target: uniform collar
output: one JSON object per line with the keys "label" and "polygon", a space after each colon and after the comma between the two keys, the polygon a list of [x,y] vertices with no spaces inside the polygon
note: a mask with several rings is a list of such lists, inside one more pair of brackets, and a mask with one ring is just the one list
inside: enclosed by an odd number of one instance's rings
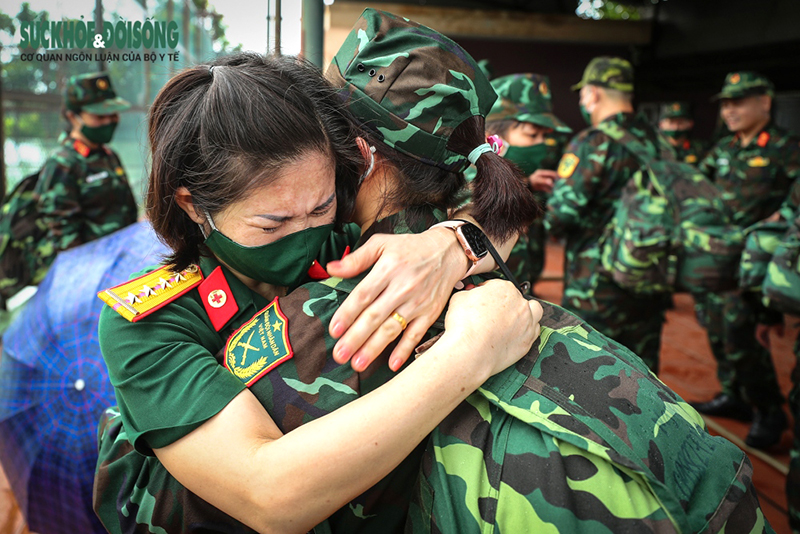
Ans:
{"label": "uniform collar", "polygon": [[[773,135],[774,125],[771,119],[760,132],[756,135],[751,143],[759,147],[764,147],[768,145]],[[740,145],[741,141],[741,136],[739,132],[736,132],[733,136],[731,142],[731,146]]]}
{"label": "uniform collar", "polygon": [[86,157],[93,152],[106,151],[108,150],[102,145],[94,149],[89,147],[86,143],[79,139],[76,139],[71,137],[67,137],[64,142],[64,144],[71,147],[83,157]]}
{"label": "uniform collar", "polygon": [[612,122],[618,124],[622,124],[628,122],[634,118],[634,113],[630,112],[619,112],[605,118],[600,122]]}
{"label": "uniform collar", "polygon": [[225,266],[220,263],[216,258],[203,256],[198,263],[205,279],[218,267],[221,267],[223,274],[232,294],[232,296],[238,306],[238,312],[229,319],[226,324],[238,316],[246,313],[248,318],[253,315],[259,310],[268,305],[269,301],[264,297],[253,291],[249,288]]}

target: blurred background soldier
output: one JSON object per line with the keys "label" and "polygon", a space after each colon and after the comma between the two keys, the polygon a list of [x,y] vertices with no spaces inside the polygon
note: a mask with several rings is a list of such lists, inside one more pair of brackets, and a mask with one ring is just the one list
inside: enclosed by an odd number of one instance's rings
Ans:
{"label": "blurred background soldier", "polygon": [[659,116],[659,130],[668,140],[675,150],[678,160],[695,165],[702,159],[707,150],[707,146],[702,140],[690,138],[695,124],[690,106],[687,102],[668,102],[661,105]]}
{"label": "blurred background soldier", "polygon": [[47,160],[40,174],[36,188],[40,218],[47,228],[46,238],[36,246],[40,262],[45,266],[49,266],[58,252],[93,240],[113,232],[137,221],[137,205],[123,166],[117,154],[106,145],[111,141],[119,119],[119,112],[130,108],[130,104],[117,96],[107,73],[92,73],[72,77],[67,83],[64,116],[70,126],[69,135],[63,140],[60,150]]}
{"label": "blurred background soldier", "polygon": [[580,105],[582,114],[591,127],[579,133],[570,143],[559,164],[558,175],[548,206],[546,225],[552,234],[566,237],[563,306],[577,314],[603,333],[639,354],[653,372],[657,372],[661,331],[668,300],[660,297],[642,296],[623,290],[600,270],[600,242],[604,229],[613,217],[622,190],[633,174],[641,168],[641,163],[624,145],[593,127],[602,122],[609,122],[630,133],[644,145],[654,158],[674,154],[668,143],[644,117],[634,115],[633,100],[634,90],[632,65],[624,59],[612,57],[596,57],[586,67],[582,80],[572,88],[580,91]]}
{"label": "blurred background soldier", "polygon": [[[800,139],[773,124],[771,117],[773,84],[758,73],[741,71],[729,73],[719,94],[721,117],[732,134],[719,140],[699,165],[699,169],[719,186],[736,224],[745,228],[772,216],[787,198],[792,183],[800,173],[797,162]],[[706,296],[705,322],[712,350],[718,365],[717,374],[723,389],[711,401],[693,404],[697,410],[705,414],[754,421],[745,442],[751,447],[766,448],[778,442],[788,422],[782,408],[783,401],[769,349],[769,329],[782,329],[782,315],[768,310],[758,301],[739,291]]]}
{"label": "blurred background soldier", "polygon": [[[490,82],[499,96],[486,119],[486,135],[497,135],[504,141],[500,154],[517,165],[528,177],[530,187],[542,207],[546,205],[557,176],[555,171],[572,130],[553,114],[550,84],[547,76],[529,73],[523,73],[503,76]],[[526,280],[534,284],[544,269],[546,236],[542,217],[529,227],[527,234],[521,235],[508,260],[509,267],[520,282]]]}

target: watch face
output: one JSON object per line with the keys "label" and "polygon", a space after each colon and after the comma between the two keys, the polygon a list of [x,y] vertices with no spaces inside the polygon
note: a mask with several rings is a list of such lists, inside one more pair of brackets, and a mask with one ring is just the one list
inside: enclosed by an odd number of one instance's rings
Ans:
{"label": "watch face", "polygon": [[478,227],[471,223],[467,223],[460,227],[462,233],[473,252],[478,258],[482,258],[488,253],[488,249],[485,240],[486,239],[484,234]]}

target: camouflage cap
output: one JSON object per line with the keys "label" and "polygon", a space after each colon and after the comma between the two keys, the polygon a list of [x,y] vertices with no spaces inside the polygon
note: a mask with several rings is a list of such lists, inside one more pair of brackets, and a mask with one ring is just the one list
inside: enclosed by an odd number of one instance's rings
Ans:
{"label": "camouflage cap", "polygon": [[753,95],[760,95],[765,94],[770,96],[774,96],[774,87],[771,81],[765,77],[755,72],[749,71],[732,72],[727,75],[721,92],[715,95],[711,100],[724,99],[731,99],[740,98]]}
{"label": "camouflage cap", "polygon": [[552,96],[548,76],[530,73],[520,73],[500,77],[492,80],[491,84],[498,96],[487,117],[487,122],[491,121],[514,120],[531,123],[558,131],[568,133],[572,131],[569,127],[554,115],[552,111]]}
{"label": "camouflage cap", "polygon": [[594,85],[625,92],[634,92],[634,83],[633,68],[627,60],[618,57],[600,56],[591,60],[584,71],[583,76],[580,82],[570,88],[574,91],[579,90],[586,85]]}
{"label": "camouflage cap", "polygon": [[692,119],[693,116],[690,104],[688,102],[680,101],[662,103],[660,108],[659,119],[674,118],[685,118]]}
{"label": "camouflage cap", "polygon": [[497,96],[474,59],[456,43],[434,30],[392,14],[367,7],[333,59],[326,76],[333,85],[340,88],[345,103],[362,125],[372,131],[387,145],[426,164],[458,172],[469,166],[467,158],[447,149],[446,145],[454,129],[466,119],[478,115],[485,117]]}
{"label": "camouflage cap", "polygon": [[478,61],[478,65],[481,70],[488,80],[492,80],[493,76],[493,68],[490,61],[487,59],[483,59]]}
{"label": "camouflage cap", "polygon": [[65,102],[68,109],[75,112],[86,111],[84,112],[100,115],[108,115],[129,109],[131,106],[129,102],[117,96],[113,88],[108,74],[103,72],[72,76],[68,81],[65,92]]}

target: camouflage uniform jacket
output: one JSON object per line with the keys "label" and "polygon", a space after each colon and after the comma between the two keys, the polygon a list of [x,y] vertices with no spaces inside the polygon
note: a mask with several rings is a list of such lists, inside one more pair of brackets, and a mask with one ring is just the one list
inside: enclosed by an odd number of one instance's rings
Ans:
{"label": "camouflage uniform jacket", "polygon": [[58,152],[47,160],[40,174],[35,191],[39,196],[38,208],[42,222],[47,226],[47,235],[44,241],[38,245],[37,252],[43,264],[48,266],[59,251],[74,247],[111,233],[137,221],[137,204],[119,157],[105,145],[93,150],[79,140],[66,138]]}
{"label": "camouflage uniform jacket", "polygon": [[658,532],[723,532],[735,526],[736,532],[773,532],[762,514],[752,481],[752,465],[743,452],[725,439],[709,435],[699,414],[654,376],[635,354],[596,331],[574,314],[542,300],[541,334],[529,353],[516,364],[488,380],[433,431],[421,465],[421,481],[411,511],[406,533],[568,532],[577,533]]}
{"label": "camouflage uniform jacket", "polygon": [[735,223],[743,227],[747,227],[770,216],[786,201],[793,183],[800,177],[800,137],[788,133],[784,130],[772,124],[768,124],[746,147],[742,147],[738,135],[732,135],[722,138],[711,150],[698,166],[699,170],[717,184],[722,191],[725,202],[730,207]]}
{"label": "camouflage uniform jacket", "polygon": [[[605,228],[612,219],[623,188],[630,178],[641,166],[638,160],[621,144],[595,128],[587,128],[573,138],[560,162],[558,170],[559,177],[549,200],[545,223],[548,232],[556,236],[566,236],[565,253],[566,258],[564,302],[568,301],[574,293],[582,296],[593,293],[599,268],[599,244]],[[675,156],[667,141],[649,123],[645,118],[628,113],[620,113],[605,119],[618,125],[633,134],[650,149],[654,157]]]}

